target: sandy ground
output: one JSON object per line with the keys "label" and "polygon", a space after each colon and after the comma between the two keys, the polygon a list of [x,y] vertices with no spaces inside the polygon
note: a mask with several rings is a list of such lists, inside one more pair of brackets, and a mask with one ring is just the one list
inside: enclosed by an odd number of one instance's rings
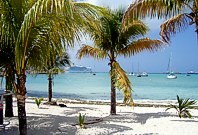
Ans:
{"label": "sandy ground", "polygon": [[[28,126],[28,135],[159,135],[198,135],[198,110],[191,110],[192,115],[195,116],[191,119],[187,118],[178,118],[175,110],[164,111],[167,108],[159,107],[161,108],[149,107],[137,107],[117,106],[117,115],[111,116],[109,115],[110,107],[109,105],[99,105],[77,104],[67,104],[66,103],[67,107],[44,105],[42,104],[38,109],[33,100],[28,99],[26,103],[26,107]],[[19,135],[18,127],[18,123],[16,103],[15,101],[14,106],[14,113],[15,117],[11,118],[5,118],[4,121],[10,121],[10,125],[6,127],[6,135]],[[78,125],[78,117],[79,113],[85,114],[85,122],[90,122],[95,121],[99,119],[103,121],[97,123],[86,125],[86,129],[81,129]],[[0,128],[0,134],[3,134],[3,130]]]}

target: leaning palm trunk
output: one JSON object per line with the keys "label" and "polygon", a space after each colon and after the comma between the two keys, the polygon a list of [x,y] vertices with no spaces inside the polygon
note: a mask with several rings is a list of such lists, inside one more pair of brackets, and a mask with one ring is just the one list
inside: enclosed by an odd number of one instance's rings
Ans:
{"label": "leaning palm trunk", "polygon": [[[5,117],[13,117],[14,116],[13,113],[13,107],[12,103],[13,103],[12,95],[8,95],[7,97],[6,95],[5,104]],[[13,85],[12,81],[13,81],[10,76],[11,75],[7,75],[6,77],[6,92],[9,92],[7,90],[12,90],[13,89]]]}
{"label": "leaning palm trunk", "polygon": [[17,83],[17,91],[16,89],[17,99],[18,111],[19,127],[20,135],[27,135],[27,122],[26,117],[25,102],[26,89],[25,85],[26,81],[26,77],[25,72],[22,72],[19,76],[18,74]]}
{"label": "leaning palm trunk", "polygon": [[52,76],[53,75],[49,74],[49,79],[48,77],[49,82],[49,86],[48,89],[49,87],[48,92],[48,101],[51,102],[52,100]]}
{"label": "leaning palm trunk", "polygon": [[113,74],[113,62],[111,62],[110,65],[111,71],[110,69],[111,77],[111,107],[110,114],[112,115],[116,115],[116,92],[114,79]]}

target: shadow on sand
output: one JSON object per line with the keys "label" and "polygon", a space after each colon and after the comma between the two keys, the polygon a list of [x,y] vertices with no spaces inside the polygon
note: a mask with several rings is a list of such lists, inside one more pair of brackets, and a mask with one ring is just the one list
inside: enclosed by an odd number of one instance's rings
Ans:
{"label": "shadow on sand", "polygon": [[[47,115],[35,113],[30,113],[27,115],[28,127],[28,135],[71,135],[80,134],[79,130],[82,130],[77,126],[71,126],[79,122],[78,121],[78,113],[87,110],[94,110],[94,109],[82,107],[66,107],[70,109],[70,111],[65,110],[61,116],[48,114]],[[166,117],[172,117],[174,116],[168,113],[169,112],[148,113],[141,113],[125,112],[121,112],[116,115],[111,116],[107,116],[102,119],[104,120],[98,123],[97,123],[86,125],[87,129],[93,128],[100,129],[105,129],[105,131],[103,132],[97,133],[97,132],[94,134],[106,135],[106,134],[110,135],[122,133],[123,131],[127,131],[132,133],[133,135],[133,128],[131,128],[134,123],[144,124],[146,123],[148,119]],[[12,122],[16,121],[9,126],[6,129],[6,135],[17,135],[19,134],[18,129],[17,117],[13,117],[15,118],[8,119]],[[95,119],[100,119],[100,117],[94,117],[86,116],[84,120],[89,121]],[[157,133],[143,133],[143,135],[155,135],[159,133]],[[47,111],[51,111],[44,108]],[[196,121],[191,121],[194,122],[198,122]],[[1,134],[1,129],[0,132]]]}

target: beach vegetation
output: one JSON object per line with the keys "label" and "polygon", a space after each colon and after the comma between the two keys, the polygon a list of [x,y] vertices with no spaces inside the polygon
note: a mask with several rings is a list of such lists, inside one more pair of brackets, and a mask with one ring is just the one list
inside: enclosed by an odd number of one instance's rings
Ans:
{"label": "beach vegetation", "polygon": [[35,102],[38,108],[39,108],[39,107],[43,100],[43,97],[39,98],[35,98]]}
{"label": "beach vegetation", "polygon": [[170,104],[170,107],[167,108],[166,111],[173,108],[174,109],[177,111],[179,117],[182,118],[191,118],[192,116],[189,110],[190,109],[196,108],[194,107],[196,106],[192,106],[196,104],[196,101],[194,100],[190,100],[189,98],[185,99],[180,98],[177,94],[177,101],[178,105],[176,105]]}
{"label": "beach vegetation", "polygon": [[[45,48],[52,45],[57,52],[61,51],[63,47],[73,47],[75,40],[79,41],[83,33],[91,31],[98,28],[97,22],[99,14],[105,13],[103,8],[86,3],[80,2],[76,2],[69,0],[38,0],[34,1],[30,0],[2,0],[0,3],[0,27],[1,39],[0,43],[4,42],[8,45],[10,42],[14,44],[13,50],[14,56],[14,63],[16,80],[14,84],[14,88],[17,100],[18,112],[19,125],[19,129],[20,135],[27,135],[27,122],[25,106],[26,92],[26,70],[38,70],[42,69],[46,62],[48,51],[49,50]],[[47,44],[49,39],[50,39],[52,44]]]}
{"label": "beach vegetation", "polygon": [[92,46],[85,44],[80,48],[77,55],[79,59],[86,56],[91,56],[98,60],[108,59],[109,63],[108,64],[110,67],[110,72],[109,70],[111,83],[111,105],[110,114],[115,116],[116,112],[116,89],[121,90],[124,96],[124,103],[129,105],[133,105],[132,94],[132,88],[131,83],[125,72],[119,64],[117,60],[119,56],[129,57],[139,53],[143,51],[149,51],[153,52],[164,46],[163,42],[159,40],[153,40],[143,36],[148,32],[148,27],[140,20],[134,20],[130,22],[127,26],[124,26],[122,22],[124,11],[124,9],[108,10],[110,17],[103,16],[100,20],[101,22],[101,31],[94,31],[90,36],[94,42]]}
{"label": "beach vegetation", "polygon": [[78,119],[80,128],[85,128],[85,123],[84,125],[85,119],[85,115],[82,115],[80,112],[79,115]]}
{"label": "beach vegetation", "polygon": [[123,21],[126,26],[131,19],[136,18],[143,18],[148,17],[162,19],[168,19],[160,25],[160,34],[162,38],[165,42],[170,42],[170,40],[171,36],[176,34],[176,33],[181,31],[185,29],[190,25],[194,25],[195,27],[195,31],[198,36],[198,4],[197,0],[137,0],[131,4],[127,10],[124,17]]}

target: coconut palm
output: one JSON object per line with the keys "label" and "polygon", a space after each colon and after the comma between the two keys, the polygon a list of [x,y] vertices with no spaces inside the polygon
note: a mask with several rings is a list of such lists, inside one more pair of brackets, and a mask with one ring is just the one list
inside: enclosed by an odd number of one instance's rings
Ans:
{"label": "coconut palm", "polygon": [[[8,39],[11,37],[14,43],[15,65],[14,64],[17,80],[15,84],[15,91],[17,100],[18,112],[19,126],[19,130],[21,135],[27,135],[27,125],[25,105],[26,85],[26,69],[40,70],[44,66],[46,58],[49,53],[46,49],[48,45],[48,37],[52,42],[52,44],[56,50],[58,52],[62,50],[63,46],[73,46],[74,40],[79,40],[82,33],[86,31],[87,32],[98,27],[97,22],[97,18],[99,14],[103,12],[102,8],[94,6],[90,4],[74,2],[70,0],[19,0],[15,1],[11,0],[2,0],[0,3],[0,29],[1,37],[4,37],[4,39]],[[9,30],[9,35],[5,32]]]}
{"label": "coconut palm", "polygon": [[142,18],[150,16],[151,18],[155,18],[155,17],[159,18],[163,18],[167,19],[161,26],[160,34],[163,40],[167,42],[170,42],[170,37],[180,31],[184,29],[189,25],[195,24],[195,31],[198,36],[198,1],[196,0],[137,0],[132,4],[130,5],[125,14],[125,19],[122,21],[126,24],[130,19],[139,17]]}
{"label": "coconut palm", "polygon": [[70,65],[69,55],[67,53],[63,53],[63,55],[61,56],[56,55],[54,58],[53,55],[50,55],[49,59],[50,58],[46,65],[44,70],[48,75],[48,101],[51,102],[52,100],[52,90],[53,76],[59,73],[63,73],[64,71],[65,70],[61,69],[67,65]]}
{"label": "coconut palm", "polygon": [[91,56],[97,59],[104,59],[108,58],[109,59],[109,63],[107,64],[110,66],[111,88],[111,105],[110,114],[115,116],[116,112],[116,88],[122,91],[124,95],[124,103],[129,104],[133,104],[131,92],[132,90],[131,84],[125,72],[120,66],[117,60],[117,57],[122,55],[126,57],[134,55],[141,52],[145,50],[152,51],[154,51],[163,46],[163,43],[159,40],[152,40],[148,38],[144,38],[140,39],[141,36],[145,35],[148,30],[147,26],[145,26],[145,24],[138,20],[134,20],[126,27],[123,26],[122,21],[124,10],[121,9],[113,11],[109,10],[109,15],[112,17],[101,17],[101,32],[96,31],[96,32],[92,34],[92,38],[94,42],[94,47],[87,45],[83,45],[78,52],[78,57],[81,58],[84,56]]}
{"label": "coconut palm", "polygon": [[[5,81],[6,79],[5,84],[6,92],[11,91],[13,91],[13,89],[15,78],[14,60],[13,44],[9,44],[9,46],[5,45],[1,41],[0,46],[1,50],[0,51],[0,69],[2,69],[1,72],[4,77],[5,75]],[[11,117],[15,116],[13,114],[12,98],[12,95],[8,95],[7,97],[6,95],[5,102],[5,117]]]}

